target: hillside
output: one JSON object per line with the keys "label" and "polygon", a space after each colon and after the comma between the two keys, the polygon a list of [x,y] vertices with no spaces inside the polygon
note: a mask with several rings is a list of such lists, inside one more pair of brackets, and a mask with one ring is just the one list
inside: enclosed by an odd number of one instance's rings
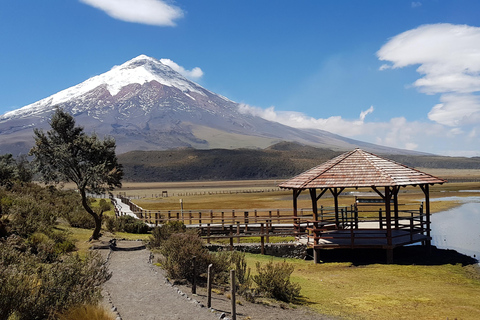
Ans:
{"label": "hillside", "polygon": [[[296,143],[282,142],[265,149],[213,149],[209,150],[181,149],[162,151],[134,151],[119,155],[119,160],[124,167],[126,181],[143,181],[147,182],[160,181],[224,180],[265,179],[282,179],[291,177],[326,161],[340,154],[341,152],[301,145]],[[411,167],[456,169],[480,169],[480,158],[445,157],[439,156],[419,156],[383,155],[387,158],[394,160]]]}

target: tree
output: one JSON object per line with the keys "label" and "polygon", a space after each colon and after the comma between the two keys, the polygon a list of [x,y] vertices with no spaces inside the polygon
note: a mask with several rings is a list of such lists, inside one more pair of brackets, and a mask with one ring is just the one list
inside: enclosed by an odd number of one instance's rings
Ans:
{"label": "tree", "polygon": [[11,186],[14,181],[26,182],[30,182],[32,178],[32,173],[29,167],[29,163],[25,155],[21,155],[16,161],[11,154],[0,155],[0,186]]}
{"label": "tree", "polygon": [[103,212],[96,213],[91,207],[87,198],[87,193],[102,194],[107,190],[111,191],[116,187],[121,187],[121,180],[123,176],[122,166],[118,163],[115,151],[116,145],[114,139],[110,137],[100,140],[95,134],[87,135],[82,127],[75,126],[75,120],[71,115],[61,109],[57,109],[50,120],[51,129],[45,134],[42,130],[34,129],[35,146],[29,152],[35,157],[33,161],[35,167],[42,177],[44,182],[48,183],[71,182],[75,183],[82,198],[82,204],[86,211],[94,218],[95,228],[91,239],[99,239]]}

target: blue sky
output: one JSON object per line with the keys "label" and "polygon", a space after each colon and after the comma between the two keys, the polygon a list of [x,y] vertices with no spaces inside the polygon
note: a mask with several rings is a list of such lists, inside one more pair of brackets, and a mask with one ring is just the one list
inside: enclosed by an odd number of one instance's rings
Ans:
{"label": "blue sky", "polygon": [[242,110],[297,127],[314,127],[356,139],[389,146],[448,155],[480,156],[480,7],[480,1],[444,0],[404,1],[399,0],[303,1],[255,1],[195,0],[168,2],[157,0],[17,0],[3,1],[0,12],[0,114],[32,103],[108,70],[143,53],[158,59],[170,59],[186,72],[196,70],[189,77],[206,88],[243,104]]}

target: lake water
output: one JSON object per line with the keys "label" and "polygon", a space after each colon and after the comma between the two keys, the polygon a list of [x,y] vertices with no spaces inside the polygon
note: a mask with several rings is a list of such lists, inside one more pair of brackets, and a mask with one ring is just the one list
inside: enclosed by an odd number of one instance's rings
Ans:
{"label": "lake water", "polygon": [[480,197],[449,197],[435,200],[459,200],[465,203],[460,206],[443,212],[436,213],[431,216],[431,228],[432,244],[439,248],[446,249],[452,249],[480,260]]}

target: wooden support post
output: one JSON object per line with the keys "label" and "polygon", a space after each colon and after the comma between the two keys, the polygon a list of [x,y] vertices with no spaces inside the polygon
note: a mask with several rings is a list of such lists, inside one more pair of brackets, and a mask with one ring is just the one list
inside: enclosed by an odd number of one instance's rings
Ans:
{"label": "wooden support post", "polygon": [[155,212],[155,226],[158,226],[158,212]]}
{"label": "wooden support post", "polygon": [[189,223],[191,226],[192,222],[192,213],[190,209],[189,214]]}
{"label": "wooden support post", "polygon": [[269,243],[269,231],[270,233],[269,223],[271,223],[271,220],[267,220],[266,223],[266,242]]}
{"label": "wooden support post", "polygon": [[320,249],[315,248],[313,249],[314,259],[314,263],[316,264],[320,263],[320,251],[319,251]]}
{"label": "wooden support post", "polygon": [[192,290],[192,294],[196,294],[196,283],[197,271],[196,260],[196,256],[194,256],[192,257],[193,265],[193,273]]}
{"label": "wooden support post", "polygon": [[230,251],[233,251],[233,225],[230,225],[230,230],[229,234],[230,238],[229,237],[230,243]]}
{"label": "wooden support post", "polygon": [[265,224],[261,223],[261,254],[263,255],[265,254],[265,250],[264,246],[265,248],[264,237],[264,225]]}
{"label": "wooden support post", "polygon": [[203,225],[202,224],[202,214],[200,210],[199,212],[199,226]]}
{"label": "wooden support post", "polygon": [[249,220],[248,215],[249,217],[249,213],[250,212],[246,211],[244,213],[244,225],[245,223],[244,229],[244,233],[247,234],[248,230],[248,226]]}
{"label": "wooden support post", "polygon": [[210,228],[210,224],[207,224],[207,243],[210,244],[210,237],[211,233],[209,232],[211,232]]}
{"label": "wooden support post", "polygon": [[235,270],[231,270],[230,273],[231,291],[231,310],[232,320],[236,320],[236,293],[235,274]]}
{"label": "wooden support post", "polygon": [[224,225],[224,213],[222,210],[221,215],[222,232],[223,231],[225,230]]}
{"label": "wooden support post", "polygon": [[210,223],[213,224],[213,210],[210,210]]}
{"label": "wooden support post", "polygon": [[211,308],[211,303],[212,297],[211,293],[212,291],[212,268],[213,264],[209,264],[207,271],[207,308]]}
{"label": "wooden support post", "polygon": [[382,208],[379,208],[379,229],[383,229],[382,216]]}
{"label": "wooden support post", "polygon": [[387,264],[393,264],[393,248],[388,248],[386,254],[387,252]]}
{"label": "wooden support post", "polygon": [[240,243],[240,236],[239,238],[240,232],[240,224],[237,220],[237,231],[236,229],[237,237],[237,243]]}

